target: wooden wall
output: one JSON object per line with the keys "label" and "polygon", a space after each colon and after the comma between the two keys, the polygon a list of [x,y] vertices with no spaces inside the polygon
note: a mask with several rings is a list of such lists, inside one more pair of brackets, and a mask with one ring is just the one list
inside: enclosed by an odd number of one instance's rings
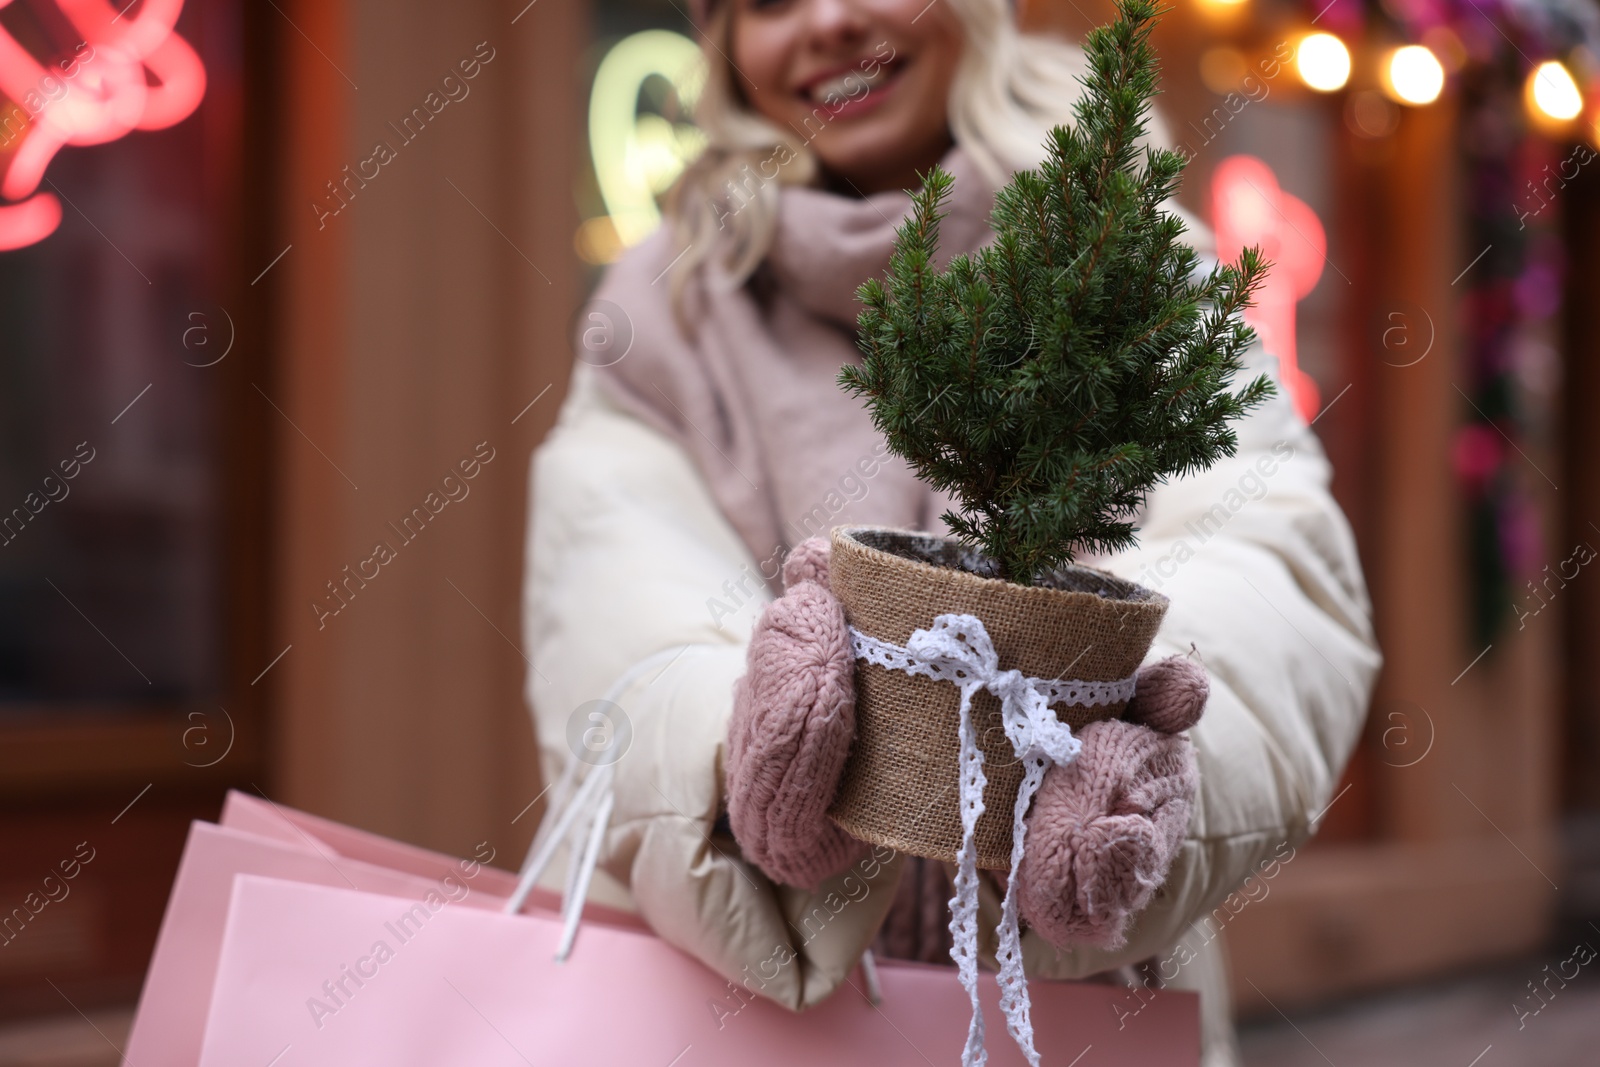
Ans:
{"label": "wooden wall", "polygon": [[[285,3],[285,160],[275,202],[285,254],[264,276],[281,300],[279,361],[260,401],[277,407],[274,650],[287,649],[261,680],[273,694],[272,799],[440,849],[462,853],[486,839],[514,866],[539,813],[512,822],[540,791],[530,724],[520,693],[525,671],[518,611],[528,454],[553,420],[568,368],[567,324],[577,297],[571,189],[583,92],[576,69],[586,37],[584,4],[441,0],[396,6],[370,0]],[[470,481],[442,482],[475,454],[492,456]],[[403,519],[420,506],[429,517],[420,534],[402,533]],[[394,551],[388,562],[366,563],[380,542]]]}

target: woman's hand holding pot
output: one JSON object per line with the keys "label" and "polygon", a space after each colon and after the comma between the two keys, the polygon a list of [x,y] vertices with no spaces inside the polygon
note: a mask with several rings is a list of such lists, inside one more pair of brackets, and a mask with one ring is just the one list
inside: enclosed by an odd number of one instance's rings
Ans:
{"label": "woman's hand holding pot", "polygon": [[811,888],[864,856],[868,846],[845,833],[825,815],[836,792],[855,732],[854,656],[843,607],[828,589],[829,544],[824,538],[812,538],[795,547],[784,564],[785,594],[768,605],[756,626],[747,652],[747,673],[736,683],[728,745],[727,788],[730,825],[745,856],[776,882]]}
{"label": "woman's hand holding pot", "polygon": [[1122,946],[1130,918],[1145,907],[1163,881],[1187,831],[1199,779],[1192,743],[1180,733],[1199,721],[1210,689],[1203,667],[1177,655],[1142,668],[1124,718],[1092,723],[1077,732],[1084,748],[1072,763],[1050,767],[1032,804],[1023,859],[1019,871],[1018,899],[1021,916],[1049,942],[1062,948],[1085,944],[1113,950]]}
{"label": "woman's hand holding pot", "polygon": [[[1050,768],[1032,806],[1018,889],[1022,916],[1047,940],[1063,948],[1080,943],[1112,948],[1122,943],[1128,921],[1160,886],[1186,832],[1197,784],[1194,754],[1182,732],[1198,720],[1208,693],[1204,669],[1180,656],[1141,669],[1125,719],[1093,723],[1078,732],[1084,748],[1073,763]],[[751,637],[746,675],[736,684],[730,728],[727,782],[730,825],[746,857],[776,881],[811,888],[855,862],[868,847],[845,833],[826,814],[839,786],[855,730],[854,658],[843,607],[828,589],[829,542],[815,537],[797,546],[784,565],[785,594],[767,606]]]}

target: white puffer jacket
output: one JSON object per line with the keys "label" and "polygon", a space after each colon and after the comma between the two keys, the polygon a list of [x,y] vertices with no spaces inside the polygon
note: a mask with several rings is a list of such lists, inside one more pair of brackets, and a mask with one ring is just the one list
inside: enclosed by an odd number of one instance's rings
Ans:
{"label": "white puffer jacket", "polygon": [[[631,666],[661,650],[685,648],[661,668],[645,671],[617,700],[633,728],[631,747],[616,767],[616,804],[590,896],[634,908],[665,938],[735,982],[758,974],[761,992],[794,1009],[815,1005],[840,986],[874,936],[893,895],[898,863],[886,863],[844,909],[838,878],[812,893],[770,883],[715,826],[722,803],[725,728],[751,628],[769,596],[744,545],[717,508],[689,458],[676,444],[609,403],[581,365],[556,427],[534,456],[524,609],[526,648],[534,665],[527,687],[549,782],[566,762],[577,709],[604,694]],[[1077,978],[1153,957],[1171,987],[1201,989],[1206,1067],[1234,1063],[1223,960],[1210,913],[1250,877],[1269,878],[1314,827],[1358,738],[1378,664],[1364,583],[1349,528],[1329,493],[1330,466],[1313,434],[1279,387],[1279,394],[1239,424],[1240,453],[1208,471],[1161,487],[1150,496],[1139,548],[1093,563],[1167,594],[1172,604],[1149,659],[1197,650],[1213,683],[1207,712],[1193,732],[1201,784],[1189,834],[1162,891],[1136,922],[1123,952],[1057,951],[1030,931],[1024,941],[1029,974]],[[1000,901],[986,878],[980,929],[993,931]],[[1252,365],[1271,374],[1276,366],[1255,347]],[[993,968],[992,941],[981,948]]]}

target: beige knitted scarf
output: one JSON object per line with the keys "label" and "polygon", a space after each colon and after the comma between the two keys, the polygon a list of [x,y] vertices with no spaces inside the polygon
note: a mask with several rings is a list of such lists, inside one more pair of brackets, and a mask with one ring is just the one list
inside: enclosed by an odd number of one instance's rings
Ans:
{"label": "beige knitted scarf", "polygon": [[[868,278],[884,276],[897,227],[909,213],[910,197],[901,191],[858,197],[792,185],[782,189],[772,250],[748,283],[734,288],[713,264],[699,270],[684,294],[693,337],[679,330],[670,302],[670,269],[683,251],[667,231],[658,232],[611,267],[579,323],[579,357],[600,367],[597,377],[609,397],[679,443],[693,459],[719,506],[775,588],[783,556],[793,544],[847,522],[941,530],[946,499],[917,481],[902,460],[888,454],[861,401],[842,393],[835,380],[842,365],[860,359],[856,345],[857,287]],[[956,179],[941,230],[939,266],[993,238],[988,222],[995,191],[960,148],[953,148],[941,163]],[[584,331],[598,324],[611,331],[604,349],[584,345]]]}

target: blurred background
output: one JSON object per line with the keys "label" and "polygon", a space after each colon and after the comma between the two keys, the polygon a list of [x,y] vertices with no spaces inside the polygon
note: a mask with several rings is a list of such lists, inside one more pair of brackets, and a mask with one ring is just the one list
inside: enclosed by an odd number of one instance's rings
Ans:
{"label": "blurred background", "polygon": [[[457,854],[486,839],[514,863],[542,811],[518,622],[528,455],[551,424],[567,385],[575,311],[605,265],[657,225],[656,199],[697,149],[698,45],[682,0],[132,0],[0,1],[0,1064],[115,1064],[190,819],[215,817],[228,787]],[[1575,962],[1600,941],[1600,632],[1600,418],[1600,162],[1600,7],[1591,0],[1176,0],[1159,34],[1170,136],[1192,159],[1181,200],[1215,227],[1224,250],[1260,243],[1278,266],[1254,316],[1336,465],[1336,490],[1361,544],[1386,663],[1364,741],[1314,840],[1245,908],[1219,914],[1249,1064],[1587,1064],[1600,1037],[1600,967]],[[1028,0],[1026,24],[1075,37],[1110,16],[1109,0]],[[475,451],[483,472],[415,538],[390,533]],[[383,539],[404,544],[375,580],[352,575]],[[68,895],[40,903],[41,878],[76,858]]]}

